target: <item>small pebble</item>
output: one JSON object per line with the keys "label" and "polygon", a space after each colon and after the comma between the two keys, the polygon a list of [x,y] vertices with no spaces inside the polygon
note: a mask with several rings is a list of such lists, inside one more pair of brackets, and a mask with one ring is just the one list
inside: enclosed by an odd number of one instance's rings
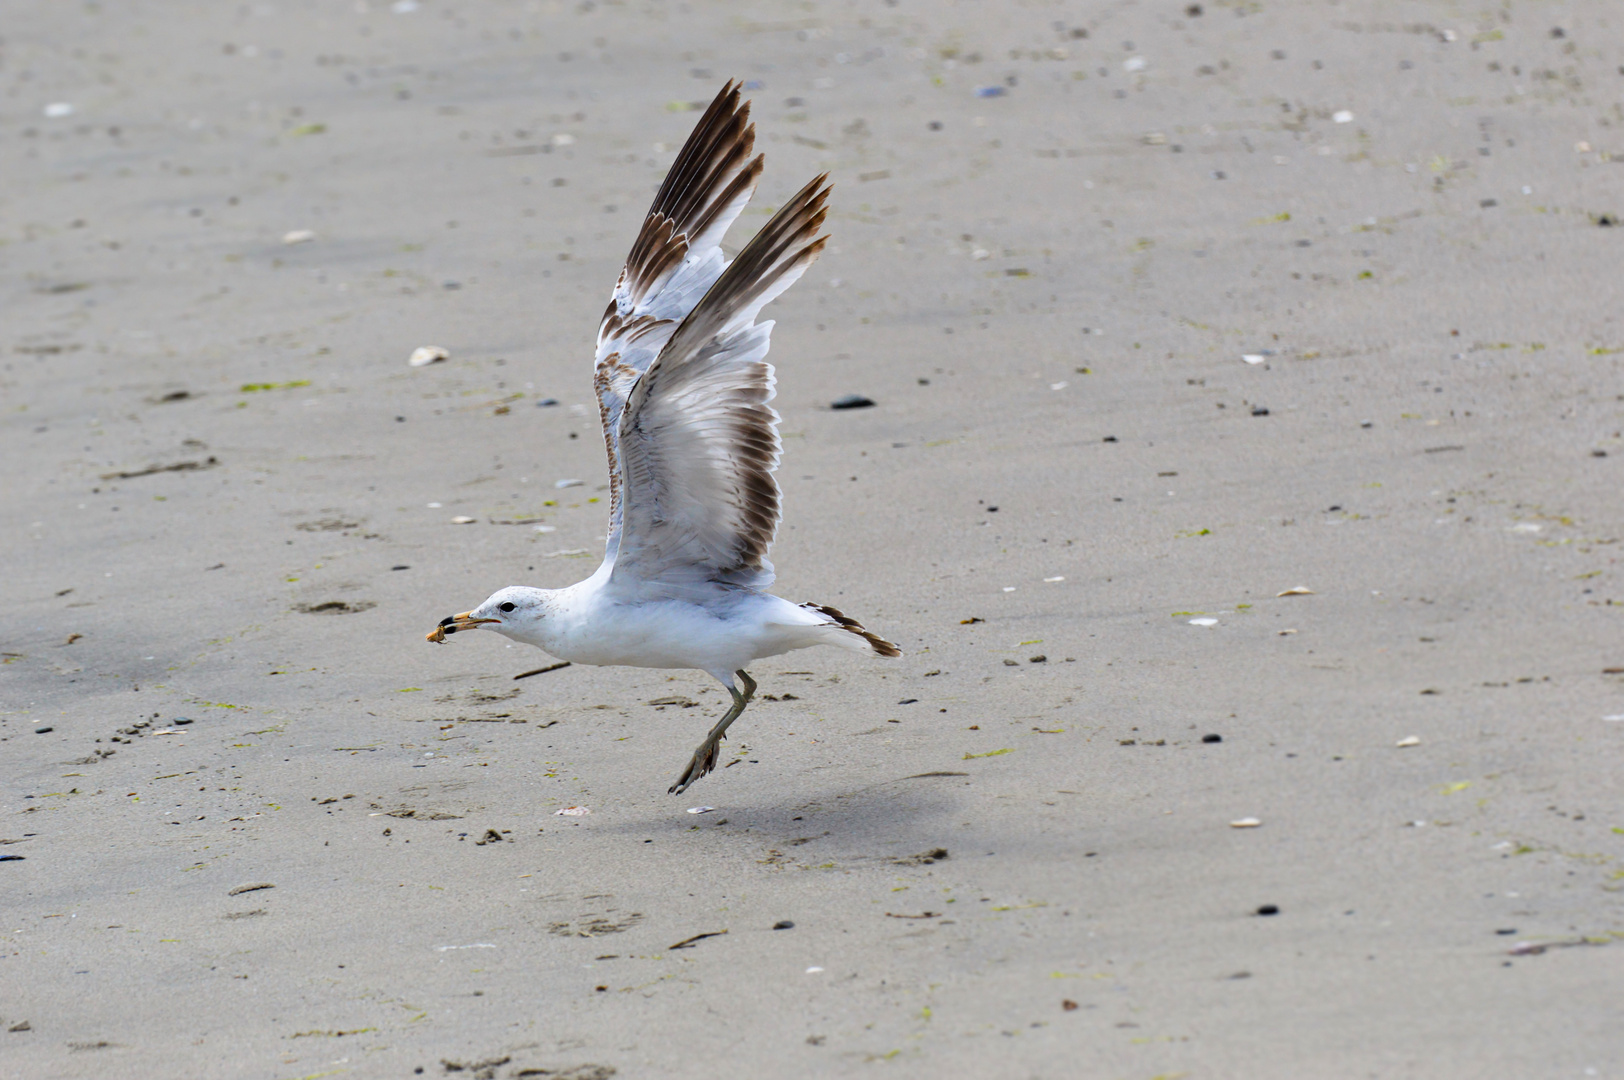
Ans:
{"label": "small pebble", "polygon": [[773,925],[772,930],[785,930],[794,928],[794,924],[793,921],[787,920],[780,920]]}
{"label": "small pebble", "polygon": [[42,726],[35,729],[35,734],[43,734],[51,732],[55,729],[51,726]]}
{"label": "small pebble", "polygon": [[182,717],[177,717],[172,719],[171,724],[177,726],[182,726],[191,724],[194,721],[190,718]]}
{"label": "small pebble", "polygon": [[1273,916],[1279,914],[1280,909],[1277,905],[1271,904],[1264,904],[1257,908],[1255,914],[1258,916]]}
{"label": "small pebble", "polygon": [[865,396],[857,394],[848,394],[837,399],[830,404],[830,409],[839,410],[857,409],[871,407],[876,404],[873,400]]}
{"label": "small pebble", "polygon": [[1202,742],[1206,744],[1212,744],[1221,743],[1223,740],[1221,735],[1216,733],[1210,733],[1202,736]]}
{"label": "small pebble", "polygon": [[1039,654],[1029,657],[1029,663],[1045,663],[1047,659],[1046,655],[1042,654]]}

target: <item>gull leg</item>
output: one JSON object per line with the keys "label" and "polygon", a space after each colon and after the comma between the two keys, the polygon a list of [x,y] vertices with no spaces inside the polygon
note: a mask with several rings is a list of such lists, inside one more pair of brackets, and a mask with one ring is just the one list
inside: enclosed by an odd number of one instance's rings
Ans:
{"label": "gull leg", "polygon": [[694,782],[714,769],[719,752],[719,744],[729,726],[740,716],[753,697],[758,685],[743,669],[734,672],[744,685],[743,694],[730,683],[726,685],[733,699],[733,705],[696,749],[683,773],[667,792],[676,794],[684,791]]}

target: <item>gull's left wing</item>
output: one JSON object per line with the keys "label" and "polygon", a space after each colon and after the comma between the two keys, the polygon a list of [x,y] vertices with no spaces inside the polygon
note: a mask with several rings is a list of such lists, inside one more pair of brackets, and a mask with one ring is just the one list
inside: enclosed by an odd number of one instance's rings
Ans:
{"label": "gull's left wing", "polygon": [[754,323],[762,307],[790,286],[816,258],[827,238],[815,237],[824,220],[829,189],[824,174],[805,186],[755,235],[673,333],[657,357],[633,384],[618,426],[621,528],[610,581],[630,586],[653,585],[679,591],[683,585],[711,581],[763,588],[774,579],[767,555],[779,521],[779,491],[772,475],[779,461],[778,415],[768,404],[774,393],[773,368],[765,362],[772,322]]}
{"label": "gull's left wing", "polygon": [[611,477],[611,508],[606,560],[614,561],[621,529],[621,499],[618,438],[621,417],[631,387],[669,341],[673,333],[722,274],[727,263],[719,241],[752,196],[762,170],[762,156],[751,158],[755,128],[749,121],[749,104],[740,102],[739,84],[731,80],[712,102],[679,153],[653,201],[618,280],[599,328],[594,377]]}

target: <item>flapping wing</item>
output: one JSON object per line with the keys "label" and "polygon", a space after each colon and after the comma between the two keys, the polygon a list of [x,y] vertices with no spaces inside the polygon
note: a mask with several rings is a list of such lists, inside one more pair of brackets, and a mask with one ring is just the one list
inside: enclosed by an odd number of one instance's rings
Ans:
{"label": "flapping wing", "polygon": [[774,393],[773,368],[765,362],[772,322],[754,323],[762,307],[790,286],[816,258],[826,239],[815,237],[826,216],[827,176],[819,176],[793,197],[745,247],[668,340],[663,350],[632,387],[620,421],[619,440],[623,524],[611,580],[680,589],[684,584],[717,581],[762,588],[774,578],[767,554],[779,523],[779,491],[772,475],[779,461],[778,415],[768,404]]}
{"label": "flapping wing", "polygon": [[618,280],[598,333],[594,377],[611,476],[611,516],[606,558],[614,560],[622,523],[618,436],[624,405],[632,386],[668,342],[677,327],[721,276],[727,263],[718,243],[749,200],[762,170],[762,156],[750,157],[755,140],[747,103],[740,104],[739,84],[730,81],[712,102],[676,158],[648,212]]}

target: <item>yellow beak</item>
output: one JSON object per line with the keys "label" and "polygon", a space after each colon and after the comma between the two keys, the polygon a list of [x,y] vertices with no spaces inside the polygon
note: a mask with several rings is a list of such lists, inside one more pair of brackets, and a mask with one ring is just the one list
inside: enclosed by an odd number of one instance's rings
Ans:
{"label": "yellow beak", "polygon": [[444,643],[446,635],[460,631],[471,629],[483,624],[500,623],[499,619],[485,618],[473,618],[471,611],[444,618],[435,629],[426,635],[426,640],[436,643]]}

